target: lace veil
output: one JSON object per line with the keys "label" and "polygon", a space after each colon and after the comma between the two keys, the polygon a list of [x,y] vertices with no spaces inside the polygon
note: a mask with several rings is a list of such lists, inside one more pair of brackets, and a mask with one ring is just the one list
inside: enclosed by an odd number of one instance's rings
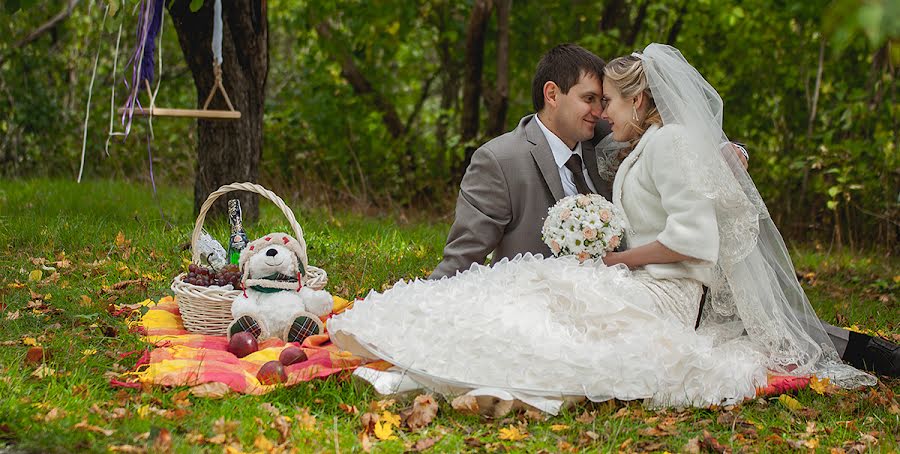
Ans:
{"label": "lace veil", "polygon": [[722,128],[723,102],[715,90],[675,47],[654,43],[632,56],[640,58],[653,97],[664,124],[678,124],[684,127],[686,136],[675,142],[683,172],[692,189],[715,201],[720,243],[715,280],[710,287],[699,331],[712,335],[723,342],[744,336],[768,355],[770,370],[798,375],[809,374],[830,378],[837,385],[847,387],[875,384],[875,378],[841,362],[832,344],[798,282],[788,251],[755,185],[731,148]]}

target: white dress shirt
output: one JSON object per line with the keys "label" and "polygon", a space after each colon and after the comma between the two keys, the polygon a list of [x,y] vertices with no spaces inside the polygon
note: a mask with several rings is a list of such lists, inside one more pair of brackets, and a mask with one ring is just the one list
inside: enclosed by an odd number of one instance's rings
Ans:
{"label": "white dress shirt", "polygon": [[542,123],[537,114],[534,117],[549,144],[559,171],[564,192],[567,197],[579,193],[575,185],[572,172],[564,166],[572,154],[578,154],[581,159],[582,170],[588,187],[596,194],[597,191],[589,175],[583,159],[582,148],[581,142],[578,142],[574,150],[568,148],[568,146]]}

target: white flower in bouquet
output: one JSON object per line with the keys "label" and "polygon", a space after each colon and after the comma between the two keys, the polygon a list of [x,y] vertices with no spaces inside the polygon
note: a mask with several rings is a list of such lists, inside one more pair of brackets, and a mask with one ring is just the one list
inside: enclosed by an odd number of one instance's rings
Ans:
{"label": "white flower in bouquet", "polygon": [[542,237],[555,256],[574,255],[581,261],[591,258],[599,258],[619,246],[625,227],[624,216],[616,206],[599,194],[569,196],[562,199],[549,209],[542,230]]}

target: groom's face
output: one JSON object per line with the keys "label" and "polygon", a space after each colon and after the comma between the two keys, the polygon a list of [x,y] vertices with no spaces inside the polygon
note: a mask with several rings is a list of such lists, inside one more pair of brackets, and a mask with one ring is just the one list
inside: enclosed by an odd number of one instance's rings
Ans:
{"label": "groom's face", "polygon": [[591,139],[594,134],[594,128],[600,116],[602,108],[600,102],[602,93],[601,82],[598,77],[583,73],[576,84],[571,87],[567,93],[557,93],[554,108],[551,113],[554,117],[554,123],[559,131],[555,131],[559,136],[569,147],[573,147],[579,142]]}

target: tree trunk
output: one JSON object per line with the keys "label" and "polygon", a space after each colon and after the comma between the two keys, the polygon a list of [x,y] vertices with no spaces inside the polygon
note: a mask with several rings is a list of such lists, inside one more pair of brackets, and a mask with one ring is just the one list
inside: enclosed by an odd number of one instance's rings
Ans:
{"label": "tree trunk", "polygon": [[628,37],[625,39],[628,48],[631,48],[636,42],[644,23],[650,2],[649,0],[644,0],[641,4],[638,11],[637,16],[633,23],[631,28],[628,33]]}
{"label": "tree trunk", "polygon": [[509,100],[509,19],[512,0],[497,0],[497,27],[498,35],[497,40],[496,83],[494,91],[486,96],[488,107],[488,118],[487,133],[491,136],[498,136],[504,132]]}
{"label": "tree trunk", "polygon": [[605,4],[601,14],[599,29],[600,32],[607,32],[619,28],[623,17],[625,16],[625,0],[608,0]]}
{"label": "tree trunk", "polygon": [[672,46],[675,46],[676,41],[684,22],[684,16],[689,2],[685,1],[681,6],[678,11],[676,20],[667,37],[666,43]]}
{"label": "tree trunk", "polygon": [[[436,128],[436,137],[441,150],[447,148],[448,135],[453,109],[458,106],[460,83],[460,67],[453,44],[445,31],[449,28],[447,16],[451,14],[443,3],[443,8],[436,16],[435,21],[439,30],[436,48],[440,58],[441,72],[441,92],[440,111]],[[444,160],[444,154],[440,154],[439,159]],[[445,162],[439,167],[444,169]]]}
{"label": "tree trunk", "polygon": [[460,179],[471,160],[472,155],[476,149],[471,142],[478,136],[482,83],[483,61],[486,28],[491,11],[490,0],[475,0],[467,28],[467,33],[465,59],[465,70],[463,92],[463,102],[461,120],[461,138],[466,147],[464,160],[462,166],[457,173]]}
{"label": "tree trunk", "polygon": [[[241,119],[224,121],[198,120],[197,170],[195,179],[194,210],[196,214],[209,194],[224,184],[248,181],[257,183],[263,143],[263,117],[268,65],[268,29],[266,0],[231,0],[223,2],[222,82],[236,110],[241,112]],[[190,0],[175,0],[168,5],[185,59],[191,71],[197,91],[198,106],[202,106],[215,82],[211,46],[213,27],[213,2],[206,2],[196,13],[189,10]],[[227,213],[226,198],[240,198],[244,218],[251,220],[258,218],[258,198],[252,194],[241,192],[219,199],[209,212],[208,217],[219,217]],[[228,110],[222,96],[217,94],[208,108]]]}

